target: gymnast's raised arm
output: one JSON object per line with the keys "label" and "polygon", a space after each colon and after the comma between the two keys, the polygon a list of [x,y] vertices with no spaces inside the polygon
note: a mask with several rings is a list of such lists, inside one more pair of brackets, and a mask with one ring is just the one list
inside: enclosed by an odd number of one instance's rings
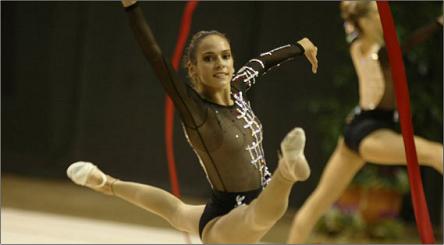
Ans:
{"label": "gymnast's raised arm", "polygon": [[152,67],[157,77],[168,94],[174,103],[181,117],[183,122],[187,127],[196,128],[203,123],[206,117],[206,110],[201,104],[196,93],[194,93],[184,82],[179,80],[177,74],[172,68],[170,64],[166,61],[158,44],[147,22],[146,21],[142,11],[135,0],[122,0],[122,3],[125,9],[128,14],[130,25],[134,33],[136,39],[146,58]]}

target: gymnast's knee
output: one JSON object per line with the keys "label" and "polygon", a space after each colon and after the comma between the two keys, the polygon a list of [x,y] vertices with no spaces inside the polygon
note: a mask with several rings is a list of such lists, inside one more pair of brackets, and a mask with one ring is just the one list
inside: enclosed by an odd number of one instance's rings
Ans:
{"label": "gymnast's knee", "polygon": [[169,218],[167,218],[167,221],[176,229],[182,231],[186,231],[185,227],[183,226],[185,219],[184,215],[186,211],[186,204],[180,201],[174,205],[173,210],[171,210],[171,214]]}

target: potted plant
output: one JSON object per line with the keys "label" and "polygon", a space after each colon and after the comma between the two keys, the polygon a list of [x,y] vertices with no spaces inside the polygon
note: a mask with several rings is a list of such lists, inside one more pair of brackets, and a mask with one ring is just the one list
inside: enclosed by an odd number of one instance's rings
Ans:
{"label": "potted plant", "polygon": [[364,233],[370,236],[380,238],[396,238],[402,235],[403,229],[403,225],[398,218],[402,203],[403,196],[409,189],[408,177],[405,168],[401,167],[383,166],[368,164],[357,174],[350,185],[334,205],[321,220],[318,225],[318,229],[329,234],[347,234],[355,236]]}

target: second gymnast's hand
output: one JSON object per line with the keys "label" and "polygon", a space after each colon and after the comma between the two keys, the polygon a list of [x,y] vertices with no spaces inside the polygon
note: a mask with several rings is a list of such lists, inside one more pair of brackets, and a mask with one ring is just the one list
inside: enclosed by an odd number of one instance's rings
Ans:
{"label": "second gymnast's hand", "polygon": [[303,47],[305,51],[304,54],[312,66],[312,72],[316,74],[317,72],[318,65],[317,54],[317,48],[308,38],[304,38],[298,41],[298,43]]}

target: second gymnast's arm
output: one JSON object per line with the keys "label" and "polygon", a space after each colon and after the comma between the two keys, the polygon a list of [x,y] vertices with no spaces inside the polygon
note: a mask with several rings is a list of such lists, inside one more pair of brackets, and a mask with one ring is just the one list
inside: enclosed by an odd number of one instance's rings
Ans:
{"label": "second gymnast's arm", "polygon": [[429,39],[436,31],[441,30],[442,30],[443,26],[442,22],[443,16],[441,15],[435,20],[417,29],[411,34],[407,37],[406,41],[402,44],[402,49],[405,54],[407,54],[416,46]]}
{"label": "second gymnast's arm", "polygon": [[176,73],[165,59],[144,16],[142,11],[135,0],[129,0],[131,1],[124,0],[122,2],[128,14],[130,25],[135,35],[137,41],[142,49],[145,56],[152,67],[157,77],[174,103],[181,117],[183,122],[187,127],[196,128],[203,123],[206,117],[206,110],[202,107],[197,98],[190,90],[185,83],[179,80]]}

